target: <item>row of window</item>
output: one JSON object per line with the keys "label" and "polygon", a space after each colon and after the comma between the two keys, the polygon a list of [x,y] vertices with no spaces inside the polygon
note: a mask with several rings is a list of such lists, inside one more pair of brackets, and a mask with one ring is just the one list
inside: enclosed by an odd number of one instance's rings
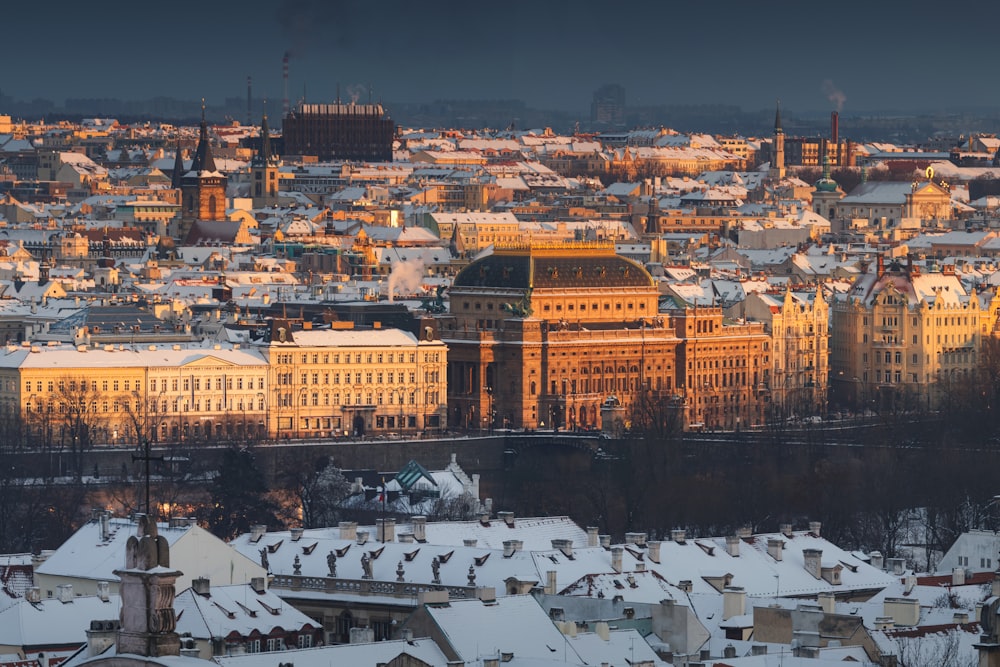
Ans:
{"label": "row of window", "polygon": [[[373,363],[416,363],[416,352],[372,352],[358,353],[303,353],[299,355],[299,363],[304,364],[350,364]],[[296,362],[294,353],[282,353],[277,356],[277,363],[283,365],[290,365]],[[441,356],[440,352],[424,353],[424,362],[441,362]]]}
{"label": "row of window", "polygon": [[[393,385],[397,383],[397,376],[400,383],[408,381],[412,384],[416,383],[417,374],[409,371],[408,375],[401,371],[397,375],[396,371],[380,371],[376,372],[368,371],[363,374],[359,371],[353,374],[354,384],[362,384],[362,377],[366,378],[364,384]],[[310,384],[315,385],[340,385],[343,376],[343,384],[351,384],[352,374],[348,372],[343,374],[337,373],[301,373],[299,377],[299,384],[306,385]],[[293,385],[293,372],[277,374],[277,385]],[[428,371],[424,371],[424,383],[438,382],[440,377],[440,371]]]}

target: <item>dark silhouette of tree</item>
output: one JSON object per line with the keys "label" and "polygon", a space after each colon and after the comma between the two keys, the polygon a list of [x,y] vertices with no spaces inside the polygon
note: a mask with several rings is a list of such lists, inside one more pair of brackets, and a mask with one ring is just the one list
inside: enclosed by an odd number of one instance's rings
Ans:
{"label": "dark silhouette of tree", "polygon": [[206,519],[211,531],[222,539],[229,539],[250,530],[253,525],[261,524],[274,527],[279,524],[276,507],[268,494],[269,490],[264,475],[257,465],[252,450],[245,448],[229,448],[222,454],[219,470],[212,483],[211,492],[211,504]]}
{"label": "dark silhouette of tree", "polygon": [[341,520],[342,514],[341,501],[348,496],[351,490],[351,484],[329,457],[322,457],[316,460],[312,468],[292,473],[290,487],[301,511],[302,526],[312,528],[334,526]]}

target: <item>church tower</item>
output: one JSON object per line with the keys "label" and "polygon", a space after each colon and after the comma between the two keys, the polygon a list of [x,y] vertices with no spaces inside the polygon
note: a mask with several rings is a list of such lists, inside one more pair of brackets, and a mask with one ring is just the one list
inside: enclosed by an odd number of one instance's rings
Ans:
{"label": "church tower", "polygon": [[776,107],[772,152],[771,165],[769,172],[769,177],[774,180],[779,180],[784,178],[786,174],[785,166],[784,143],[784,134],[781,123],[780,108],[780,101]]}
{"label": "church tower", "polygon": [[190,169],[181,179],[181,217],[176,236],[182,243],[186,238],[194,221],[198,220],[217,221],[226,221],[226,177],[217,170],[211,150],[205,116],[205,109],[203,103],[199,142]]}
{"label": "church tower", "polygon": [[271,148],[267,115],[264,113],[261,124],[260,145],[251,163],[252,195],[253,208],[259,208],[276,205],[278,201],[278,172],[277,161],[271,152]]}

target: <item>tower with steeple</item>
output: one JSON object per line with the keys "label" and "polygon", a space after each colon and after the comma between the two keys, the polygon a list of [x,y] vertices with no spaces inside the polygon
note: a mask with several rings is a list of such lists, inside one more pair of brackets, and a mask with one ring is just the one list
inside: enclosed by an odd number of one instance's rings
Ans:
{"label": "tower with steeple", "polygon": [[217,170],[210,144],[204,104],[203,102],[199,141],[190,168],[181,178],[180,184],[181,194],[181,216],[175,237],[184,242],[192,225],[197,220],[220,221],[226,220],[226,192],[227,178]]}
{"label": "tower with steeple", "polygon": [[269,132],[268,119],[266,113],[262,117],[260,137],[260,144],[253,158],[251,165],[252,199],[254,209],[276,205],[278,201],[278,161],[272,153]]}
{"label": "tower with steeple", "polygon": [[784,133],[782,128],[780,110],[780,102],[777,102],[776,109],[772,150],[771,166],[769,172],[769,177],[774,180],[779,180],[784,178],[786,174],[784,148]]}

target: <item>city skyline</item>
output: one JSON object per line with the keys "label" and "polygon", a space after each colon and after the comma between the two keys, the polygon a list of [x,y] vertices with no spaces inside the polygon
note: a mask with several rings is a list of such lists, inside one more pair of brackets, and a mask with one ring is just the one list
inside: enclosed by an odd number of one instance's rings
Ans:
{"label": "city skyline", "polygon": [[[752,110],[772,107],[779,98],[783,107],[801,112],[983,109],[1000,105],[1000,92],[983,84],[977,63],[988,59],[990,43],[942,28],[941,13],[917,3],[903,12],[854,2],[838,5],[838,16],[802,12],[800,5],[781,1],[768,7],[725,1],[711,7],[638,2],[625,10],[610,10],[597,2],[505,4],[503,13],[493,7],[444,0],[421,12],[400,1],[327,3],[311,0],[254,1],[234,6],[181,0],[168,13],[86,12],[74,4],[55,9],[69,19],[43,25],[29,6],[10,7],[7,20],[24,28],[7,32],[8,51],[24,55],[0,80],[0,93],[15,99],[118,98],[127,101],[161,96],[187,99],[205,97],[209,105],[246,95],[249,75],[255,100],[266,96],[272,116],[279,112],[285,95],[281,59],[289,54],[288,98],[292,101],[359,101],[430,102],[441,99],[521,99],[529,106],[587,115],[594,90],[609,82],[625,86],[628,107],[669,104],[729,104]],[[975,7],[977,22],[989,23],[997,8]],[[971,3],[959,3],[949,14],[960,18]]]}

